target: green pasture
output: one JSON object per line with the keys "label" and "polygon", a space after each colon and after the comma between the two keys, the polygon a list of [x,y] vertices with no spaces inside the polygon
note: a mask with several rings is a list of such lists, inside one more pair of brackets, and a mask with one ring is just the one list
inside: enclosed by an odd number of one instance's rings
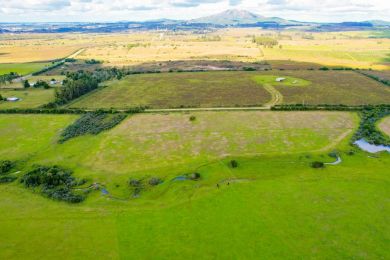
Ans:
{"label": "green pasture", "polygon": [[259,106],[267,102],[272,97],[267,91],[252,80],[253,73],[243,72],[203,72],[189,73],[169,73],[138,75],[129,76],[119,81],[116,80],[108,83],[106,87],[76,101],[69,106],[74,107],[79,107],[94,108],[107,107],[122,108],[140,106],[147,106],[153,108],[203,107],[223,107],[246,106]]}
{"label": "green pasture", "polygon": [[[0,258],[9,259],[83,259],[87,258],[104,259],[181,259],[185,258],[218,259],[234,258],[255,259],[285,259],[308,258],[330,259],[351,258],[386,259],[390,257],[388,250],[390,229],[388,225],[389,205],[389,154],[369,155],[349,146],[349,139],[357,124],[357,117],[354,113],[332,112],[198,112],[195,121],[189,121],[189,114],[152,114],[132,116],[114,129],[96,136],[79,137],[62,144],[56,144],[60,131],[78,117],[67,115],[0,115],[0,158],[18,160],[18,176],[36,162],[48,165],[56,163],[73,169],[78,177],[88,177],[90,181],[104,183],[112,197],[93,191],[85,202],[75,205],[54,201],[24,188],[17,182],[0,185],[0,224]],[[139,198],[133,198],[127,184],[128,178],[158,176],[164,179],[164,184],[142,191]],[[338,150],[342,159],[342,164],[313,170],[309,165],[313,160],[334,161],[326,154],[334,149]],[[200,181],[170,181],[176,175],[198,171],[202,177]],[[239,168],[231,168],[228,163],[232,159],[238,160]]]}
{"label": "green pasture", "polygon": [[[68,107],[81,108],[126,108],[140,106],[146,106],[152,108],[208,107],[232,107],[259,106],[271,103],[275,96],[280,96],[285,104],[297,103],[314,104],[343,104],[348,105],[381,104],[390,102],[390,89],[378,82],[365,76],[352,71],[340,71],[284,70],[286,71],[238,72],[168,73],[140,75],[133,75],[120,80],[109,82],[107,86],[74,101]],[[286,78],[281,82],[276,81],[278,77]],[[271,92],[267,85],[277,88]],[[276,95],[275,91],[281,92]]]}
{"label": "green pasture", "polygon": [[0,109],[19,108],[36,108],[48,103],[54,101],[54,89],[38,89],[31,88],[27,89],[20,89],[16,90],[4,89],[0,89],[0,94],[4,98],[13,97],[17,97],[21,100],[14,102],[4,101],[0,101]]}
{"label": "green pasture", "polygon": [[17,73],[21,75],[27,75],[40,70],[47,66],[48,66],[52,63],[42,62],[33,62],[31,63],[0,63],[0,75],[5,74],[9,74],[7,73],[13,72]]}

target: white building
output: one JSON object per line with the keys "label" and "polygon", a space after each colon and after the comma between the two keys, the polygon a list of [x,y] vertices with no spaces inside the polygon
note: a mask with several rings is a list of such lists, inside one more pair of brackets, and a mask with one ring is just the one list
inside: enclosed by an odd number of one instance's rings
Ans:
{"label": "white building", "polygon": [[282,77],[278,78],[277,77],[276,82],[282,82],[286,79]]}

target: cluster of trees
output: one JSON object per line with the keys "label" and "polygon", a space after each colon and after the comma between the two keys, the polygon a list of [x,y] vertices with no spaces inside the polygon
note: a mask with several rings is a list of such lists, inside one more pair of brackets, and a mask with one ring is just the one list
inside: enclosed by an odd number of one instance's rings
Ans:
{"label": "cluster of trees", "polygon": [[378,130],[376,125],[379,120],[384,117],[390,115],[390,105],[383,105],[379,106],[373,107],[368,107],[362,110],[361,115],[361,121],[358,129],[354,136],[353,141],[360,140],[358,139],[363,139],[369,143],[379,145],[379,144],[386,145],[390,145],[390,138],[382,133],[380,130]]}
{"label": "cluster of trees", "polygon": [[88,113],[82,116],[72,124],[67,127],[61,134],[61,138],[60,138],[59,142],[62,143],[72,138],[83,135],[90,134],[96,135],[103,131],[110,129],[117,125],[126,118],[127,114],[110,114],[104,113],[100,111]]}
{"label": "cluster of trees", "polygon": [[[50,88],[49,84],[45,81],[41,80],[39,80],[32,86],[35,88],[41,88],[48,89]],[[25,80],[23,83],[23,87],[26,88],[30,88],[31,86],[31,85],[28,80]]]}
{"label": "cluster of trees", "polygon": [[258,44],[256,45],[272,48],[277,45],[278,45],[278,41],[276,39],[268,37],[260,36],[262,37],[257,37],[253,36],[252,42]]}
{"label": "cluster of trees", "polygon": [[66,169],[56,166],[46,167],[48,166],[37,166],[36,168],[24,175],[21,179],[21,184],[22,182],[26,188],[32,188],[41,187],[41,193],[46,196],[53,199],[64,201],[72,203],[77,203],[81,202],[85,199],[84,195],[75,193],[73,188],[83,184],[87,181],[83,180],[78,181],[72,176],[73,172],[70,170]]}
{"label": "cluster of trees", "polygon": [[13,80],[19,77],[20,77],[20,75],[14,72],[11,72],[7,74],[0,75],[0,84],[11,83],[12,81]]}
{"label": "cluster of trees", "polygon": [[59,105],[65,104],[72,100],[77,98],[93,90],[98,88],[99,81],[93,77],[91,73],[84,72],[80,73],[73,73],[69,76],[67,80],[64,80],[63,88],[56,89],[55,96],[55,103]]}

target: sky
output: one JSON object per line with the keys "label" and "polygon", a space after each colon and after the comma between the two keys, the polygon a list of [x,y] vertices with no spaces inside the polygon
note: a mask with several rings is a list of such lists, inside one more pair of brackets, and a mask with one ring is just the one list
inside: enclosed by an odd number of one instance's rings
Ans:
{"label": "sky", "polygon": [[250,11],[265,16],[282,18],[303,21],[328,22],[355,21],[361,21],[377,19],[390,21],[390,0],[140,0],[21,0],[0,0],[0,22],[96,22],[119,21],[135,21],[152,20],[164,18],[173,19],[190,19],[215,14],[230,9],[240,9]]}

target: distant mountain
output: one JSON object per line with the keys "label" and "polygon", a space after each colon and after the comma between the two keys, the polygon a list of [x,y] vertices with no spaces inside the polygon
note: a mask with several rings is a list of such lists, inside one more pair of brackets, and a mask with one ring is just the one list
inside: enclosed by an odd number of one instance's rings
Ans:
{"label": "distant mountain", "polygon": [[328,31],[373,30],[390,30],[390,22],[377,20],[358,22],[324,23],[314,23],[289,20],[276,17],[267,17],[243,10],[231,9],[214,15],[208,16],[190,20],[177,20],[163,19],[144,21],[131,21],[88,23],[80,23],[76,22],[70,23],[0,23],[0,34],[7,33],[61,33],[72,32],[95,33],[101,33],[120,32],[132,30],[187,30],[197,32],[203,32],[209,29],[232,27],[240,27],[245,28],[250,27],[270,29],[281,29],[293,27],[300,30],[309,31]]}
{"label": "distant mountain", "polygon": [[388,26],[386,27],[390,26],[390,22],[389,21],[377,20],[371,20],[369,21],[365,21],[369,23],[370,23],[375,26]]}
{"label": "distant mountain", "polygon": [[214,15],[203,17],[197,19],[189,20],[188,23],[199,24],[211,24],[215,25],[228,26],[246,25],[264,23],[273,23],[283,25],[304,24],[300,22],[286,20],[281,18],[273,17],[267,17],[252,13],[248,11],[235,9],[231,9]]}

